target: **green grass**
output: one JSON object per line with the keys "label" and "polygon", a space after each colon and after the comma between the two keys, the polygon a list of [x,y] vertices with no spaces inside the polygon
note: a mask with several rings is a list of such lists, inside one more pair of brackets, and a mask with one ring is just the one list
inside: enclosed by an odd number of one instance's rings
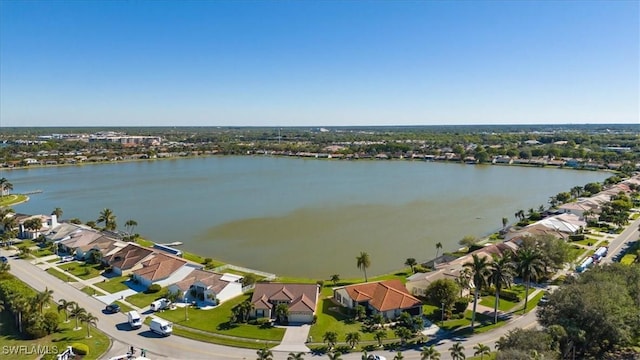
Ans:
{"label": "green grass", "polygon": [[[85,344],[89,346],[90,352],[84,359],[99,359],[108,349],[110,345],[110,340],[105,334],[94,328],[91,328],[91,338],[87,338],[87,332],[84,323],[81,330],[73,330],[76,321],[72,320],[68,323],[64,323],[64,315],[60,313],[59,331],[39,339],[24,339],[16,330],[18,326],[14,326],[13,316],[7,311],[0,313],[0,349],[3,349],[7,346],[26,346],[30,349],[33,346],[49,347],[53,349],[54,345],[60,352],[65,350],[67,346],[77,342]],[[29,360],[37,358],[37,354],[28,355],[24,354],[11,354],[5,359],[20,360]],[[56,359],[51,354],[43,357],[45,359]],[[52,303],[50,307],[51,311],[55,312],[55,304]]]}
{"label": "green grass", "polygon": [[[361,332],[361,341],[374,341],[374,333],[368,332],[362,332],[363,328],[361,322],[351,322],[346,314],[341,310],[343,308],[333,303],[331,299],[323,298],[320,302],[317,314],[318,318],[316,323],[312,325],[309,335],[312,337],[313,342],[318,343],[322,342],[322,338],[325,332],[329,331],[333,331],[337,333],[339,342],[343,342],[347,333],[354,332]],[[397,338],[390,328],[387,332],[387,339],[392,339]]]}
{"label": "green grass", "polygon": [[155,242],[150,241],[140,237],[139,236],[136,240],[135,238],[135,243],[145,247],[153,247],[154,243]]}
{"label": "green grass", "polygon": [[635,254],[625,254],[620,261],[621,264],[626,265],[630,265],[634,263],[637,257]]}
{"label": "green grass", "polygon": [[223,335],[233,336],[242,338],[275,341],[280,341],[284,334],[285,330],[280,328],[261,328],[255,325],[245,324],[229,325],[228,323],[231,313],[231,309],[236,305],[250,298],[251,294],[246,294],[237,297],[226,302],[214,309],[206,310],[194,309],[192,308],[188,310],[189,320],[185,320],[185,311],[182,307],[174,310],[167,310],[155,314],[156,316],[164,318],[178,325],[207,332]]}
{"label": "green grass", "polygon": [[14,205],[23,202],[27,200],[27,196],[26,195],[18,194],[10,194],[12,195],[8,195],[0,196],[0,207],[5,207]]}
{"label": "green grass", "polygon": [[109,293],[115,293],[120,291],[130,289],[125,283],[129,278],[129,276],[121,276],[119,277],[112,278],[106,281],[95,283],[94,285],[99,288]]}
{"label": "green grass", "polygon": [[[51,249],[45,248],[41,248],[37,250],[32,252],[31,254],[36,257],[42,257],[46,256],[53,255],[53,253]],[[59,259],[55,259],[56,261]]]}
{"label": "green grass", "polygon": [[126,301],[140,308],[143,308],[151,304],[151,302],[163,297],[166,293],[166,289],[162,288],[159,292],[147,294],[143,292],[139,292],[138,294],[132,295],[126,298]]}
{"label": "green grass", "polygon": [[487,356],[482,357],[478,356],[476,356],[465,358],[468,360],[495,360],[497,355],[497,352],[492,352]]}
{"label": "green grass", "polygon": [[544,295],[546,293],[543,291],[541,291],[533,297],[528,303],[525,312],[529,312],[534,308],[536,307],[540,300]]}
{"label": "green grass", "polygon": [[575,245],[569,248],[569,252],[568,257],[569,261],[574,261],[580,257],[581,257],[584,252],[588,250],[586,250]]}
{"label": "green grass", "polygon": [[[506,312],[509,311],[519,304],[500,298],[499,300],[498,309],[500,311]],[[491,295],[490,296],[486,296],[481,299],[480,304],[488,307],[493,308],[495,305],[495,296]]]}
{"label": "green grass", "polygon": [[81,289],[82,292],[87,294],[91,296],[96,295],[102,295],[102,294],[98,292],[94,289],[89,286],[86,286]]}
{"label": "green grass", "polygon": [[102,268],[101,264],[93,264],[85,263],[72,262],[64,264],[57,267],[70,273],[75,276],[85,280],[93,278],[101,274]]}
{"label": "green grass", "polygon": [[121,312],[125,313],[130,311],[134,310],[133,308],[124,303],[120,301],[115,301],[115,303],[119,305],[121,309]]}
{"label": "green grass", "polygon": [[[471,325],[472,311],[470,310],[466,310],[463,319],[456,319],[446,320],[442,328],[453,332],[457,335],[468,335],[472,334],[470,326]],[[488,316],[477,312],[474,333],[482,333],[504,325],[508,322],[504,320],[498,320],[498,323],[494,324],[493,321],[493,316]]]}
{"label": "green grass", "polygon": [[67,282],[70,280],[72,280],[67,274],[62,272],[55,268],[50,268],[45,271],[54,276],[65,282]]}
{"label": "green grass", "polygon": [[630,220],[637,220],[640,216],[640,214],[636,213],[635,213],[630,216]]}
{"label": "green grass", "polygon": [[593,239],[588,237],[584,239],[577,241],[573,241],[570,243],[575,244],[579,244],[585,246],[592,246],[596,244],[599,240],[597,239]]}

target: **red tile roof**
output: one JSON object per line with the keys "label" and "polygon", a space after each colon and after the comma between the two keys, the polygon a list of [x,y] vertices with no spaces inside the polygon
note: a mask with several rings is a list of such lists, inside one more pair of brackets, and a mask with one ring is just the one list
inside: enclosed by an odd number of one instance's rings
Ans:
{"label": "red tile roof", "polygon": [[400,280],[386,280],[388,281],[373,282],[354,285],[343,287],[352,299],[357,302],[362,302],[366,301],[374,308],[380,312],[397,309],[407,309],[421,305],[421,301],[410,294]]}
{"label": "red tile roof", "polygon": [[289,304],[289,311],[308,311],[315,312],[318,296],[318,286],[314,284],[257,283],[251,301],[256,309],[270,309],[274,306],[270,302],[285,302]]}
{"label": "red tile roof", "polygon": [[143,268],[133,271],[136,275],[152,281],[162,280],[168,277],[182,266],[186,264],[186,261],[167,255],[159,253],[156,253],[152,258],[142,263]]}
{"label": "red tile roof", "polygon": [[108,262],[111,266],[119,268],[122,270],[127,270],[133,267],[148,256],[154,251],[137,245],[132,244],[128,244],[128,245],[112,255],[108,260]]}

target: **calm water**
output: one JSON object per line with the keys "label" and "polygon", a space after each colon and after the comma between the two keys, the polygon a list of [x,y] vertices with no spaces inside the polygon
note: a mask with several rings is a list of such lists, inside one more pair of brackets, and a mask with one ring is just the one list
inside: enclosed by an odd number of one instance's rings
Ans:
{"label": "calm water", "polygon": [[183,241],[185,249],[228,262],[281,274],[325,278],[336,272],[343,277],[358,275],[355,258],[362,251],[369,252],[372,262],[369,274],[376,274],[398,269],[409,256],[423,261],[436,254],[435,244],[441,241],[446,251],[456,249],[458,240],[467,235],[485,235],[501,227],[501,219],[506,216],[512,221],[517,210],[546,205],[549,197],[574,186],[605,179],[610,174],[597,172],[497,166],[478,166],[410,161],[336,161],[257,157],[210,157],[202,158],[0,171],[0,176],[8,178],[14,185],[14,193],[42,189],[44,193],[31,196],[31,201],[15,207],[16,211],[27,213],[49,213],[57,206],[64,210],[63,219],[76,217],[86,221],[96,219],[102,208],[113,209],[121,229],[128,219],[135,219],[139,225],[135,231],[157,242]]}

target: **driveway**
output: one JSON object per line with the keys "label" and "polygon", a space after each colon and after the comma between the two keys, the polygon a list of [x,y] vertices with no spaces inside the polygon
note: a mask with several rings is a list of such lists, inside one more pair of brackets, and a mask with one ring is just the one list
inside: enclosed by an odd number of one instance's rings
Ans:
{"label": "driveway", "polygon": [[108,295],[94,296],[96,299],[106,304],[110,304],[117,300],[120,300],[125,298],[129,296],[137,294],[138,292],[132,289],[126,289],[128,290],[123,290],[116,293],[110,294]]}
{"label": "driveway", "polygon": [[306,353],[311,351],[305,344],[308,338],[310,329],[310,324],[303,324],[301,325],[278,326],[281,328],[285,328],[286,331],[280,344],[272,349],[272,351],[287,352],[302,352]]}

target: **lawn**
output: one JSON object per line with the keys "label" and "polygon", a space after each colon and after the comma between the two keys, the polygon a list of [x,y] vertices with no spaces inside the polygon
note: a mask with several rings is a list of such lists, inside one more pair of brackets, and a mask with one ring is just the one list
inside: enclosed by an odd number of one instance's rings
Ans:
{"label": "lawn", "polygon": [[89,286],[86,286],[81,289],[82,292],[87,294],[91,296],[96,295],[104,295],[102,294],[97,292],[96,290]]}
{"label": "lawn", "polygon": [[32,252],[31,254],[36,257],[42,257],[52,255],[54,254],[51,249],[45,248],[41,248],[37,250]]}
{"label": "lawn", "polygon": [[285,330],[280,328],[261,328],[255,325],[245,324],[229,325],[228,321],[230,317],[232,308],[246,300],[250,299],[251,294],[246,294],[237,297],[226,302],[214,309],[207,310],[203,310],[191,308],[188,311],[189,320],[185,320],[185,311],[182,307],[157,313],[154,315],[167,319],[175,324],[212,333],[223,335],[234,336],[244,338],[274,341],[280,341],[284,334]]}
{"label": "lawn", "polygon": [[592,246],[596,244],[601,239],[595,239],[587,237],[587,238],[577,241],[573,241],[570,243],[575,244],[579,244],[585,246]]}
{"label": "lawn", "polygon": [[[499,301],[498,307],[499,311],[506,312],[512,309],[519,304],[514,302],[513,302],[500,298]],[[486,296],[481,299],[480,304],[488,307],[493,308],[495,305],[495,296],[491,295],[487,296]]]}
{"label": "lawn", "polygon": [[[48,347],[53,351],[57,350],[62,352],[69,345],[73,343],[83,343],[90,347],[90,353],[83,359],[98,359],[106,352],[110,345],[110,340],[105,334],[94,328],[91,329],[92,338],[87,338],[87,333],[84,323],[81,329],[74,331],[75,322],[64,323],[64,316],[60,315],[60,326],[59,331],[52,334],[36,340],[24,339],[17,332],[13,322],[13,317],[7,312],[0,313],[0,349],[6,349],[11,346],[26,346],[28,350],[35,346],[41,346],[41,350]],[[38,358],[38,354],[32,353],[31,355],[14,353],[7,357],[13,360],[32,359]],[[53,355],[43,356],[43,359],[56,359]],[[55,309],[55,305],[51,304],[51,308]]]}
{"label": "lawn", "polygon": [[147,293],[141,292],[130,296],[126,298],[126,301],[140,308],[143,308],[150,305],[152,302],[165,296],[166,292],[166,288],[162,288],[161,290],[155,293],[145,294]]}
{"label": "lawn", "polygon": [[13,206],[11,205],[17,204],[23,202],[27,200],[27,196],[26,195],[18,194],[13,194],[9,195],[5,195],[0,197],[0,207]]}
{"label": "lawn", "polygon": [[533,297],[528,303],[527,305],[526,312],[528,312],[532,310],[532,309],[536,307],[540,300],[545,294],[545,292],[543,291],[541,291]]}
{"label": "lawn", "polygon": [[129,280],[130,276],[122,276],[118,277],[112,278],[106,281],[95,283],[94,285],[99,288],[109,293],[115,293],[120,291],[129,289],[129,287],[124,283]]}
{"label": "lawn", "polygon": [[134,310],[134,309],[124,303],[120,301],[115,301],[115,303],[119,305],[121,309],[121,312],[125,313],[130,311]]}
{"label": "lawn", "polygon": [[[472,310],[467,310],[463,319],[453,319],[445,321],[443,326],[441,328],[445,330],[451,331],[459,335],[470,335],[471,331],[470,324],[471,326]],[[481,313],[476,313],[476,322],[474,330],[474,333],[482,333],[497,327],[503,326],[507,322],[504,320],[498,320],[497,324],[493,324],[493,316],[489,316]]]}
{"label": "lawn", "polygon": [[55,268],[50,268],[45,271],[54,276],[65,282],[67,282],[72,279],[67,275],[68,274],[62,272]]}
{"label": "lawn", "polygon": [[[341,307],[335,304],[329,298],[323,298],[320,303],[317,322],[311,326],[310,335],[313,342],[321,344],[324,333],[328,331],[332,331],[337,333],[339,342],[344,342],[346,334],[352,332],[361,332],[361,341],[374,341],[374,333],[363,331],[362,323],[358,322],[351,322],[348,316],[340,311]],[[387,330],[387,339],[392,339],[397,338],[392,330]]]}
{"label": "lawn", "polygon": [[70,273],[75,276],[85,280],[96,277],[101,274],[102,268],[102,264],[94,264],[74,262],[69,263],[60,265],[58,267]]}
{"label": "lawn", "polygon": [[637,256],[634,254],[625,254],[620,261],[621,264],[626,265],[630,265],[634,263],[636,259]]}

